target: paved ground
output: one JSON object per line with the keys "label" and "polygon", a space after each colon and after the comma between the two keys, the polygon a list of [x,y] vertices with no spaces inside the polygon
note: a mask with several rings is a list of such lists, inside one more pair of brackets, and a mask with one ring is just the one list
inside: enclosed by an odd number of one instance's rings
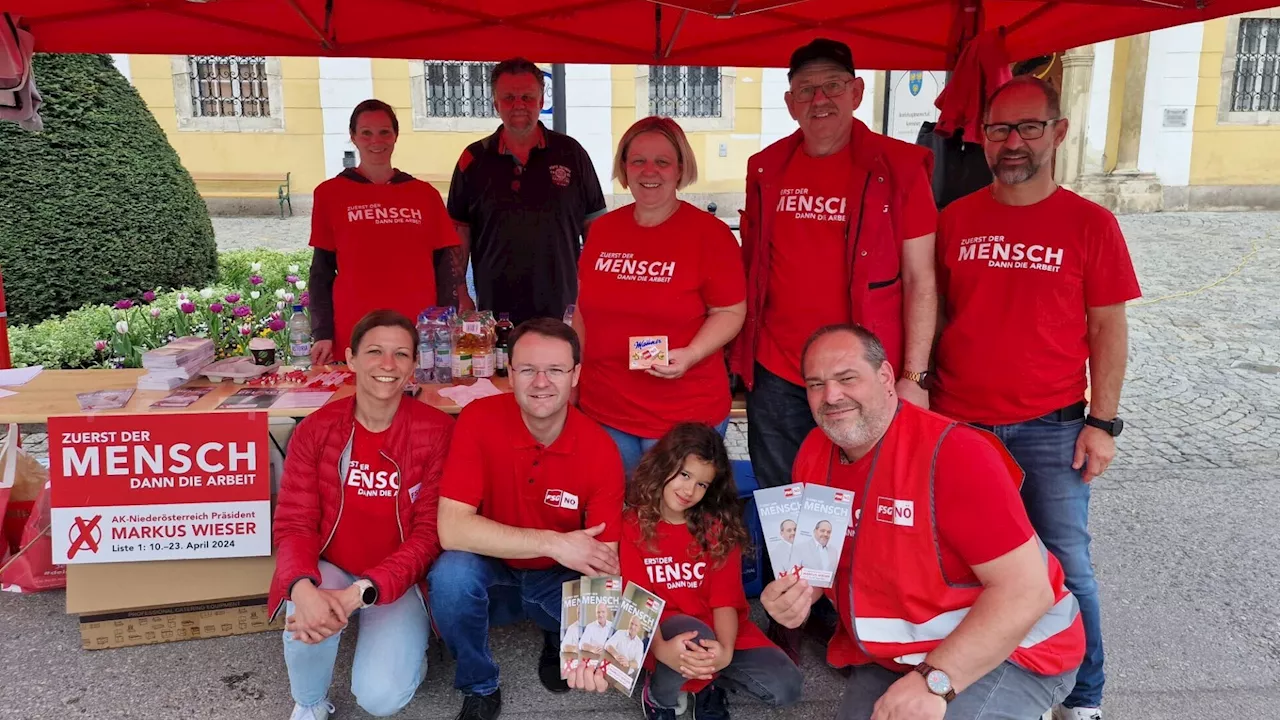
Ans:
{"label": "paved ground", "polygon": [[[1109,667],[1108,717],[1129,720],[1271,718],[1280,716],[1280,584],[1268,565],[1280,551],[1280,243],[1280,214],[1133,215],[1122,219],[1147,299],[1130,310],[1132,352],[1123,408],[1128,424],[1114,468],[1095,484],[1093,523],[1096,562],[1102,587]],[[104,718],[287,718],[290,706],[278,635],[270,634],[99,652],[81,652],[74,621],[62,614],[61,593],[30,597],[0,596],[0,673],[0,719]],[[495,653],[504,667],[505,718],[637,718],[638,708],[624,699],[551,696],[541,690],[533,670],[537,640],[531,628],[522,626],[495,634]],[[217,219],[215,224],[222,247],[304,245],[306,220]],[[428,679],[408,710],[407,717],[452,718],[460,701],[450,688],[453,664],[432,650]],[[811,647],[803,707],[784,715],[830,717],[840,691],[839,676],[822,668]],[[333,693],[341,717],[364,717],[340,682]],[[734,704],[739,718],[784,717],[741,699]],[[347,677],[352,648],[346,643],[337,677]]]}

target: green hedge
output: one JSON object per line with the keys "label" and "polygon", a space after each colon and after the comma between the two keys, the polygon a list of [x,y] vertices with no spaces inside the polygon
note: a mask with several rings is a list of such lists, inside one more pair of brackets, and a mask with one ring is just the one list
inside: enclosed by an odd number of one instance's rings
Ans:
{"label": "green hedge", "polygon": [[[287,253],[267,250],[246,250],[221,253],[218,257],[219,276],[217,282],[208,288],[213,293],[210,299],[202,299],[199,289],[188,288],[159,292],[152,303],[143,300],[143,291],[136,289],[123,295],[137,304],[127,312],[113,309],[115,303],[83,306],[62,317],[49,319],[33,325],[11,327],[9,336],[13,365],[17,367],[40,365],[50,368],[71,368],[109,367],[120,363],[115,358],[116,341],[121,338],[116,330],[116,322],[127,318],[131,325],[131,341],[151,348],[179,329],[179,292],[185,292],[195,306],[203,310],[214,300],[228,306],[222,315],[228,328],[242,320],[233,320],[230,304],[223,299],[231,292],[242,296],[241,302],[256,306],[255,321],[261,323],[275,306],[277,289],[283,288],[291,265],[298,265],[298,277],[305,281],[308,276],[311,254],[310,249]],[[112,342],[112,349],[95,350],[95,341]],[[187,317],[189,324],[197,322],[203,314],[199,312]],[[255,285],[249,280],[254,274],[263,279],[262,285]],[[160,317],[152,319],[149,312],[151,308],[160,309]],[[256,289],[262,294],[258,300],[252,300],[250,294]],[[255,262],[261,265],[256,273],[251,269]],[[293,292],[300,294],[295,285]]]}
{"label": "green hedge", "polygon": [[44,103],[41,109],[45,131],[30,133],[11,123],[0,122],[0,259],[11,322],[36,322],[91,303],[101,303],[137,293],[140,287],[203,286],[216,278],[217,256],[212,226],[205,206],[185,168],[142,99],[106,55],[37,54],[33,64]]}

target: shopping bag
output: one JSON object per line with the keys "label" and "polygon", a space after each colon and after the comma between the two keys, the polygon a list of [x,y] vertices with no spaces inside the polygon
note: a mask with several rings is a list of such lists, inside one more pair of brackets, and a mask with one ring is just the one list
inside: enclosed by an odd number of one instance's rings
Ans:
{"label": "shopping bag", "polygon": [[[0,460],[0,504],[5,520],[5,537],[1,543],[4,551],[0,553],[0,590],[24,593],[65,588],[65,566],[53,565],[50,531],[50,485],[48,471],[32,456],[19,447],[17,425],[10,425]],[[13,538],[8,537],[11,526],[18,528]]]}

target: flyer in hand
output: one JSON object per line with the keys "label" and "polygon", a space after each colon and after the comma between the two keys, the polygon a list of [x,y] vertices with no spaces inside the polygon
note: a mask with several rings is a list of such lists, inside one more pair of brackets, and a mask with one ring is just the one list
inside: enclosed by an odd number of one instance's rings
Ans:
{"label": "flyer in hand", "polygon": [[792,570],[791,558],[802,507],[802,495],[805,487],[804,483],[794,483],[789,485],[760,489],[753,492],[764,538],[775,578],[782,577]]}
{"label": "flyer in hand", "polygon": [[634,583],[628,583],[623,594],[615,631],[606,643],[604,655],[606,678],[610,685],[630,698],[633,692],[665,606],[665,601]]}
{"label": "flyer in hand", "polygon": [[803,502],[790,561],[791,570],[815,587],[832,588],[838,564],[852,516],[854,492],[815,484],[805,484],[802,498]]}
{"label": "flyer in hand", "polygon": [[588,662],[588,668],[593,670],[599,666],[606,644],[613,634],[621,602],[623,586],[622,578],[617,576],[606,576],[602,577],[584,577],[581,581],[581,599],[579,608],[583,624],[579,647],[579,662]]}
{"label": "flyer in hand", "polygon": [[581,599],[582,579],[575,579],[562,583],[562,604],[560,637],[561,679],[567,678],[569,672],[578,667],[578,650],[582,629]]}

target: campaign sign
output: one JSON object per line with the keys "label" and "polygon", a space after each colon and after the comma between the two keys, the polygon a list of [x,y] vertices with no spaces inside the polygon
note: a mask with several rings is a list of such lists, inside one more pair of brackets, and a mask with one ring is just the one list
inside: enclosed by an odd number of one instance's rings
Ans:
{"label": "campaign sign", "polygon": [[189,414],[67,416],[48,419],[51,490],[51,535],[54,564],[96,563],[262,556],[270,555],[270,494],[267,414],[262,412]]}

